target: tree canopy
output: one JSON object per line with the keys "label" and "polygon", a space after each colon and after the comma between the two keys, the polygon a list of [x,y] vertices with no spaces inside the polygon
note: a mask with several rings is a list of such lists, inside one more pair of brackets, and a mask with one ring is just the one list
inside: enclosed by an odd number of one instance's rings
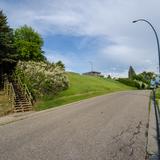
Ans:
{"label": "tree canopy", "polygon": [[45,59],[44,54],[43,50],[42,52],[43,41],[42,37],[35,31],[30,27],[29,27],[26,25],[23,26],[15,30],[14,35],[15,45],[18,55],[18,59],[23,60],[34,60],[36,61],[43,60]]}
{"label": "tree canopy", "polygon": [[151,78],[152,80],[155,76],[155,73],[151,72],[147,72],[145,71],[135,76],[134,77],[135,80],[141,81],[147,84],[150,84]]}

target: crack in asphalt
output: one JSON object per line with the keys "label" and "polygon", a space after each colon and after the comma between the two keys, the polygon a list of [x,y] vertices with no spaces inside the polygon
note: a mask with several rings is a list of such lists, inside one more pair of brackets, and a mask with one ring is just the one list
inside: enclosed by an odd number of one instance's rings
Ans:
{"label": "crack in asphalt", "polygon": [[[142,123],[140,120],[137,125],[135,127],[131,126],[131,125],[126,128],[128,129],[123,130],[117,135],[113,137],[113,142],[110,144],[114,144],[119,147],[117,148],[119,149],[114,150],[117,151],[113,153],[113,152],[111,153],[112,157],[113,160],[117,160],[120,156],[120,154],[128,154],[130,158],[131,157],[134,155],[134,145],[138,135],[141,131],[140,132],[142,124]],[[128,133],[130,138],[128,140],[126,144],[123,139],[125,138],[123,137],[127,137]],[[126,151],[130,150],[129,151],[129,152]],[[130,160],[130,159],[131,158],[127,159]]]}

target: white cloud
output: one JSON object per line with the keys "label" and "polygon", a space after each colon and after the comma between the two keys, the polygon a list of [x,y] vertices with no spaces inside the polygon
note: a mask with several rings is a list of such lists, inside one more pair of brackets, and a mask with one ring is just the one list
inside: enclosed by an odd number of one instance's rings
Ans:
{"label": "white cloud", "polygon": [[151,64],[151,60],[149,59],[147,59],[146,55],[150,53],[145,52],[147,51],[146,50],[138,49],[127,46],[119,45],[111,45],[104,49],[102,53],[103,53],[104,58],[109,59],[116,62],[120,64],[124,64],[124,63],[128,65],[137,65],[142,66],[146,64],[149,65]]}
{"label": "white cloud", "polygon": [[[156,15],[154,11],[160,9],[157,7],[160,3],[158,0],[148,1],[143,0],[140,2],[137,0],[133,1],[129,0],[83,0],[79,1],[71,0],[49,0],[43,1],[33,0],[32,2],[25,0],[22,2],[16,2],[20,4],[19,5],[11,3],[11,4],[5,0],[1,0],[1,6],[6,9],[11,21],[13,25],[16,24],[22,25],[27,22],[32,25],[34,24],[37,29],[44,30],[48,31],[48,28],[54,28],[53,33],[55,33],[55,29],[59,30],[60,32],[64,32],[68,33],[68,29],[75,34],[100,35],[98,34],[108,35],[112,37],[115,36],[124,35],[124,32],[130,32],[131,22],[134,18],[138,18],[145,15],[151,17],[151,15]],[[153,6],[155,10],[148,10]],[[40,27],[38,23],[41,23]]]}

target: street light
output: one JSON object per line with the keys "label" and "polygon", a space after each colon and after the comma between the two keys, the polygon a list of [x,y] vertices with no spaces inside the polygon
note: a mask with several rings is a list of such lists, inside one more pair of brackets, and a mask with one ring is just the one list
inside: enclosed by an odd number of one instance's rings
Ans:
{"label": "street light", "polygon": [[[159,107],[156,107],[156,90],[155,92],[156,88],[153,87],[153,93],[154,105],[156,118],[157,132],[158,143],[159,153],[160,151],[160,135],[159,124],[158,119],[159,115],[160,111],[159,113]],[[146,22],[148,25],[149,23],[149,25],[153,30],[155,34],[157,43],[158,51],[159,65],[159,77],[160,75],[160,50],[159,39],[156,31],[152,24],[148,21],[144,19],[137,19],[139,20],[134,20],[133,23],[135,23],[141,21]],[[156,81],[151,81],[152,84],[155,84]],[[157,157],[160,158],[160,155]],[[158,79],[157,79],[158,81],[160,80]],[[159,82],[158,83],[159,85]]]}
{"label": "street light", "polygon": [[160,73],[160,48],[158,35],[155,29],[152,24],[148,21],[144,19],[137,19],[139,20],[134,20],[133,23],[135,23],[141,21],[146,22],[148,25],[149,23],[149,25],[153,30],[156,37],[157,44],[158,50],[159,66],[159,75]]}

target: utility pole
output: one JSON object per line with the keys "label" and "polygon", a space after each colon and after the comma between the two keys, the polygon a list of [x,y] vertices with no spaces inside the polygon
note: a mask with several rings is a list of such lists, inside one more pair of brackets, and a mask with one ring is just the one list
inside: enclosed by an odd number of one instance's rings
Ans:
{"label": "utility pole", "polygon": [[91,73],[93,70],[93,62],[91,61],[89,61],[89,63],[91,67]]}

